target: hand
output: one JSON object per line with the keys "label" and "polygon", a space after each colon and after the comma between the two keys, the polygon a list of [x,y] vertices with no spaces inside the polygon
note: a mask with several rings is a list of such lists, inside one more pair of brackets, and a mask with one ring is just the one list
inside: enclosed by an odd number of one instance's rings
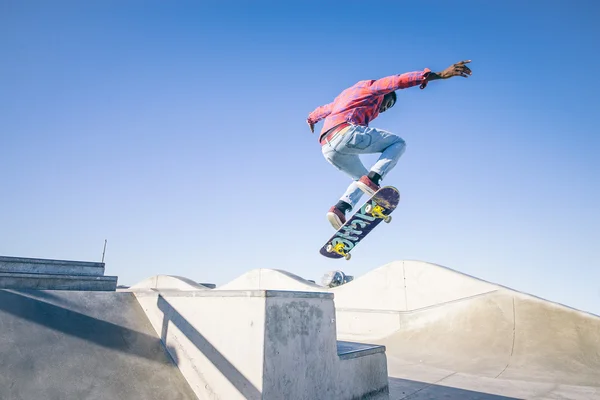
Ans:
{"label": "hand", "polygon": [[432,72],[427,76],[427,81],[435,80],[440,79],[447,79],[456,76],[461,76],[466,78],[473,73],[465,64],[471,62],[471,60],[466,60],[454,64],[447,68],[441,72],[436,73]]}
{"label": "hand", "polygon": [[310,122],[308,120],[306,121],[309,126],[310,129],[313,134],[314,132],[314,124]]}
{"label": "hand", "polygon": [[447,79],[456,76],[461,76],[466,78],[473,73],[465,64],[470,63],[472,60],[466,60],[454,64],[437,74],[442,79]]}

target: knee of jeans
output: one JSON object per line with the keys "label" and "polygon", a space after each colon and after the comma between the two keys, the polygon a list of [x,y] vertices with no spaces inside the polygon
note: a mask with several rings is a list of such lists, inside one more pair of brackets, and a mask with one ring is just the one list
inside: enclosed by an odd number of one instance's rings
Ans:
{"label": "knee of jeans", "polygon": [[394,145],[399,147],[399,154],[400,156],[403,155],[406,150],[406,142],[402,138],[398,138],[397,142]]}

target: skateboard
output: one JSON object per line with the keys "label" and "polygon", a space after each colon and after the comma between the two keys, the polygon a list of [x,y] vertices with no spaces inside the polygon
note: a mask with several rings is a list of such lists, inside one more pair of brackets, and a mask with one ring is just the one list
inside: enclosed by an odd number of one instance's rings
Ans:
{"label": "skateboard", "polygon": [[400,195],[398,189],[392,186],[383,186],[370,198],[364,204],[326,243],[320,250],[320,254],[326,257],[335,259],[344,258],[349,261],[351,257],[350,251],[382,221],[387,223],[391,222],[391,214],[395,209],[399,203]]}

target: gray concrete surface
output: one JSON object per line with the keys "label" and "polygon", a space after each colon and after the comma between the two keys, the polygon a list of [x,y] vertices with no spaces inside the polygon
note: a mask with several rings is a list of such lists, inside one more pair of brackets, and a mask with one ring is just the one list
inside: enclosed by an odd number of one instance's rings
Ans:
{"label": "gray concrete surface", "polygon": [[[405,260],[381,267],[347,284],[336,302],[340,314],[345,314],[345,337],[385,345],[389,368],[391,398],[419,399],[432,397],[476,399],[516,398],[541,400],[572,399],[584,400],[600,399],[600,317],[482,280],[433,264]],[[357,326],[362,322],[372,326]]]}
{"label": "gray concrete surface", "polygon": [[114,276],[101,276],[75,275],[28,273],[8,273],[0,272],[0,289],[24,289],[47,290],[63,290],[86,291],[116,291],[118,277]]}
{"label": "gray concrete surface", "polygon": [[[600,320],[597,316],[484,281],[434,264],[404,261],[386,265],[348,283],[336,304],[344,310],[346,337],[386,346],[390,379],[390,399],[480,399],[591,400],[600,399]],[[361,309],[360,297],[366,298]],[[356,327],[362,322],[372,325]]]}
{"label": "gray concrete surface", "polygon": [[367,394],[387,390],[388,382],[387,366],[383,347],[342,343],[338,345],[335,330],[335,311],[332,294],[288,291],[160,290],[146,289],[133,291],[154,328],[168,348],[171,355],[199,398],[224,399],[293,399],[298,400],[331,399],[339,400],[361,398]]}
{"label": "gray concrete surface", "polygon": [[0,400],[102,400],[106,399],[175,400],[196,399],[194,394],[180,372],[171,360],[135,298],[131,293],[101,292],[26,291],[0,290]]}
{"label": "gray concrete surface", "polygon": [[600,319],[587,317],[527,298],[521,298],[500,292],[438,307],[400,315],[404,328],[393,334],[374,342],[386,345],[388,356],[404,364],[412,365],[418,363],[445,370],[491,378],[567,384],[587,386],[600,384]]}
{"label": "gray concrete surface", "polygon": [[233,280],[220,288],[249,289],[259,287],[263,289],[319,291],[327,290],[335,295],[338,339],[385,345],[390,383],[389,399],[485,399],[587,400],[600,399],[600,317],[470,276],[442,266],[418,261],[395,261],[375,269],[340,287],[325,289],[295,275],[277,270],[255,269]]}
{"label": "gray concrete surface", "polygon": [[204,290],[214,288],[216,285],[205,284],[203,285],[185,277],[170,275],[156,275],[139,282],[132,286],[118,290],[124,290],[131,291],[148,289],[159,290],[178,290],[187,291]]}
{"label": "gray concrete surface", "polygon": [[[335,296],[335,318],[328,307],[286,308],[287,300],[262,306],[273,321],[284,321],[283,327],[271,326],[272,334],[283,342],[269,350],[268,364],[273,372],[286,365],[278,355],[289,350],[279,328],[299,334],[290,344],[298,355],[322,343],[300,333],[324,331],[323,321],[329,320],[336,325],[338,358],[343,361],[335,374],[331,374],[331,354],[327,353],[309,363],[322,363],[322,378],[336,381],[378,384],[378,369],[382,362],[387,366],[389,393],[373,393],[364,399],[533,400],[600,400],[600,317],[495,284],[437,265],[415,261],[397,261],[375,269],[340,287],[327,289],[289,273],[271,270],[254,270],[217,289],[207,289],[180,277],[150,279],[140,286],[146,288],[145,308],[154,308],[153,328],[130,292],[94,293],[42,291],[32,292],[0,291],[0,399],[66,399],[143,398],[182,399],[196,397],[159,342],[159,335],[176,361],[185,364],[189,358],[205,357],[228,377],[247,398],[259,398],[260,387],[252,369],[240,369],[245,357],[260,359],[263,347],[241,347],[242,339],[256,334],[261,318],[256,316],[246,296],[225,306],[213,301],[196,304],[189,298],[229,296],[234,288],[240,293],[254,289],[317,292],[327,291]],[[313,326],[297,324],[304,316],[324,311],[326,317]],[[299,372],[285,378],[294,386],[301,387]],[[224,321],[224,312],[231,320],[225,330],[213,321]],[[160,286],[175,289],[167,296],[162,296]],[[338,399],[325,391],[315,398]],[[186,340],[201,353],[185,349]]]}
{"label": "gray concrete surface", "polygon": [[102,276],[105,271],[105,264],[98,262],[91,262],[47,259],[16,257],[0,256],[0,272],[13,273],[26,273],[30,274],[34,273],[45,274],[83,275]]}

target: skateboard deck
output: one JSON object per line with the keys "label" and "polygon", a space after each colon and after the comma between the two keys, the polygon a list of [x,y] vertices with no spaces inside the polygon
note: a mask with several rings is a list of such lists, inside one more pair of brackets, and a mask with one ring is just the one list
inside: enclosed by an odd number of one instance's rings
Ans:
{"label": "skateboard deck", "polygon": [[350,251],[376,227],[382,221],[389,223],[391,220],[391,214],[395,209],[399,203],[400,195],[398,189],[392,186],[384,186],[377,191],[371,198],[367,200],[359,210],[350,218],[346,222],[325,244],[320,250],[320,254],[326,257],[336,259],[343,258],[350,260]]}

